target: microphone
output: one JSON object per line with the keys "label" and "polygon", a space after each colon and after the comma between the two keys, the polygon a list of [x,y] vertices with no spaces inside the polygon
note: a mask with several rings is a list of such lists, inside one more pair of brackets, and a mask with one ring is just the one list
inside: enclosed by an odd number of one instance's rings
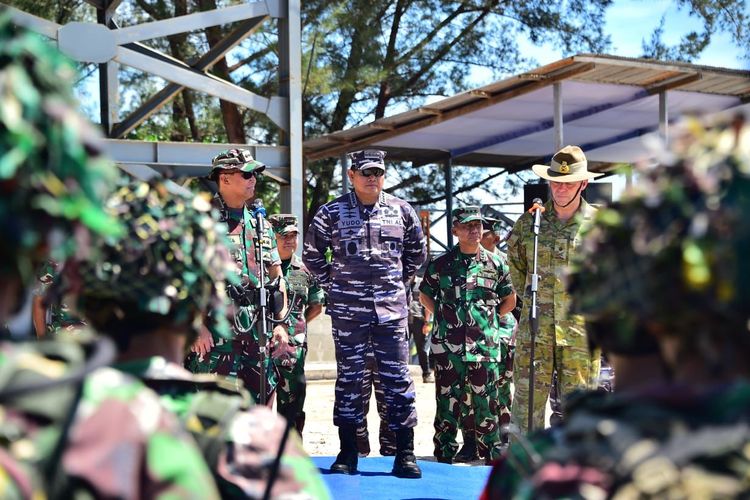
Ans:
{"label": "microphone", "polygon": [[533,213],[534,218],[533,223],[533,233],[538,236],[539,232],[541,223],[541,213],[545,211],[541,198],[534,198],[532,206],[529,210],[530,213]]}
{"label": "microphone", "polygon": [[263,203],[261,199],[257,199],[252,203],[250,208],[253,214],[253,216],[257,218],[259,215],[265,217],[266,215],[266,211],[263,205]]}
{"label": "microphone", "polygon": [[532,202],[532,205],[528,210],[529,213],[532,213],[536,211],[540,211],[542,212],[546,211],[545,207],[543,205],[543,201],[539,198],[534,198]]}

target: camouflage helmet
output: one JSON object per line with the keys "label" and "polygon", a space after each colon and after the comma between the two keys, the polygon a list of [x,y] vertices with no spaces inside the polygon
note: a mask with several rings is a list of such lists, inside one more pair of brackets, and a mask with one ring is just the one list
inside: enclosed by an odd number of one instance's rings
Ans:
{"label": "camouflage helmet", "polygon": [[255,172],[257,175],[265,170],[266,165],[254,159],[249,150],[233,148],[224,151],[220,153],[212,159],[212,167],[208,175],[208,178],[215,181],[219,172],[223,170],[235,170],[243,172]]}
{"label": "camouflage helmet", "polygon": [[631,352],[644,338],[644,325],[658,325],[667,333],[691,338],[689,342],[693,349],[698,337],[747,334],[750,304],[750,218],[750,129],[739,119],[731,123],[706,129],[696,120],[690,120],[674,134],[672,152],[662,154],[658,165],[639,166],[637,188],[613,206],[598,211],[591,228],[585,236],[581,250],[574,260],[569,284],[572,311],[583,314],[588,322],[616,324],[619,331],[606,333],[606,338],[592,339],[596,343],[608,342],[616,351]]}
{"label": "camouflage helmet", "polygon": [[[99,155],[98,134],[75,110],[77,106],[71,92],[76,72],[73,65],[39,36],[12,25],[7,14],[0,13],[0,274],[18,273],[25,283],[33,278],[36,265],[51,252],[51,258],[62,261],[73,249],[86,252],[82,233],[87,228],[101,234],[116,235],[120,225],[102,210],[102,201],[117,176],[114,165]],[[75,232],[78,238],[69,238]]]}
{"label": "camouflage helmet", "polygon": [[154,180],[148,183],[140,182],[121,188],[107,202],[107,209],[123,223],[126,235],[121,240],[101,239],[98,249],[101,256],[95,260],[76,261],[78,285],[78,309],[97,326],[91,315],[101,314],[95,309],[103,303],[125,305],[142,313],[164,316],[170,315],[174,324],[187,323],[195,333],[203,322],[205,312],[211,312],[210,329],[220,335],[229,336],[229,325],[226,318],[226,281],[233,282],[237,280],[233,261],[229,254],[226,230],[216,219],[207,194],[199,194],[191,197],[169,192],[163,182]]}

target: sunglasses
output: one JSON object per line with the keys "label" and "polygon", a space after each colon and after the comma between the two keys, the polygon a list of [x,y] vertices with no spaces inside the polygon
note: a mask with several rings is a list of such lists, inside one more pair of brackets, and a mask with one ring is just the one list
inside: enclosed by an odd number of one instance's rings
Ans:
{"label": "sunglasses", "polygon": [[367,178],[374,176],[375,177],[381,177],[384,175],[384,171],[380,169],[375,169],[369,168],[371,169],[367,169],[359,170],[360,175]]}
{"label": "sunglasses", "polygon": [[258,178],[260,174],[254,171],[247,172],[245,171],[238,171],[235,173],[241,174],[244,179],[248,180],[252,178]]}

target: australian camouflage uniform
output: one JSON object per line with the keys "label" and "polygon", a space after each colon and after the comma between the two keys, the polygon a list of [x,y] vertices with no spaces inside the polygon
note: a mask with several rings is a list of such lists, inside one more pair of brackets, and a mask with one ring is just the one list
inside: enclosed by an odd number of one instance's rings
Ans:
{"label": "australian camouflage uniform", "polygon": [[152,497],[199,498],[219,498],[215,483],[192,437],[184,431],[179,421],[161,403],[158,397],[139,380],[106,366],[114,357],[114,347],[108,339],[91,340],[91,336],[84,332],[74,339],[21,344],[4,343],[0,348],[0,402],[0,490],[2,498],[113,498],[134,499]]}
{"label": "australian camouflage uniform", "polygon": [[[425,244],[420,222],[413,208],[405,202],[387,193],[382,193],[377,203],[371,207],[363,206],[353,191],[321,206],[310,225],[305,240],[303,260],[329,294],[327,313],[331,315],[338,368],[334,414],[334,425],[358,425],[365,419],[362,385],[366,351],[373,350],[384,390],[389,426],[393,430],[416,426],[415,389],[408,368],[407,312],[406,283],[416,272],[424,260]],[[326,259],[326,251],[333,253],[331,262]]]}
{"label": "australian camouflage uniform", "polygon": [[[229,308],[233,330],[232,339],[226,339],[212,331],[214,346],[203,358],[195,354],[189,355],[185,366],[194,373],[213,373],[225,376],[235,377],[243,382],[256,401],[260,401],[260,381],[263,376],[266,381],[265,401],[271,402],[279,377],[277,369],[271,358],[269,339],[263,339],[267,348],[262,367],[261,365],[260,344],[256,305],[242,305],[233,296],[233,305]],[[260,287],[258,264],[256,258],[256,247],[261,245],[266,269],[270,266],[280,264],[276,241],[270,225],[264,236],[258,241],[256,223],[248,207],[236,210],[229,208],[217,193],[213,204],[220,215],[220,221],[228,225],[228,235],[232,243],[231,252],[237,264],[237,268],[244,288],[252,293]],[[256,301],[250,296],[249,302]],[[269,284],[268,274],[265,275]]]}
{"label": "australian camouflage uniform", "polygon": [[304,405],[306,394],[306,383],[304,371],[307,348],[307,325],[305,313],[308,306],[325,303],[325,296],[323,290],[318,286],[317,282],[298,256],[293,254],[290,260],[282,261],[282,271],[287,284],[287,293],[291,310],[288,320],[289,346],[293,351],[287,357],[273,357],[280,379],[277,389],[277,411],[294,424],[297,431],[301,433],[304,427],[305,418]]}
{"label": "australian camouflage uniform", "polygon": [[[596,210],[581,198],[581,204],[576,215],[566,222],[557,219],[551,199],[545,204],[538,239],[538,268],[539,279],[537,297],[539,328],[535,343],[534,428],[544,428],[544,410],[552,383],[553,371],[557,369],[559,392],[562,396],[577,388],[595,388],[598,381],[600,357],[599,351],[593,353],[589,352],[583,316],[568,313],[570,298],[565,288],[562,274],[580,245],[581,235],[590,224]],[[514,364],[514,378],[515,392],[512,410],[512,418],[522,431],[526,432],[528,417],[531,332],[529,320],[529,308],[531,304],[530,288],[532,275],[534,235],[532,230],[533,218],[529,212],[521,216],[514,226],[508,242],[508,261],[512,282],[519,295],[523,294],[523,308],[518,326]]]}
{"label": "australian camouflage uniform", "polygon": [[[464,255],[458,245],[429,264],[419,291],[436,301],[431,345],[436,367],[436,392],[437,410],[435,419],[434,452],[438,459],[449,461],[455,456],[458,447],[456,441],[457,429],[473,410],[478,452],[486,459],[493,459],[500,455],[500,433],[498,415],[506,412],[510,401],[502,398],[499,389],[510,382],[502,379],[506,372],[505,362],[508,356],[508,343],[512,334],[513,325],[506,316],[499,316],[498,311],[501,301],[513,292],[507,266],[501,258],[480,247],[476,255]],[[497,405],[505,406],[505,411],[498,410]]]}
{"label": "australian camouflage uniform", "polygon": [[[266,407],[253,404],[250,394],[231,381],[207,375],[192,374],[183,368],[160,357],[152,357],[130,362],[119,363],[114,367],[141,380],[145,385],[159,394],[163,405],[178,416],[185,428],[193,435],[215,477],[222,498],[262,498],[271,481],[270,498],[290,497],[312,499],[329,498],[329,494],[316,468],[304,451],[298,435],[292,431],[282,451],[281,444],[287,429],[286,421]],[[279,453],[283,453],[277,468],[275,462]]]}

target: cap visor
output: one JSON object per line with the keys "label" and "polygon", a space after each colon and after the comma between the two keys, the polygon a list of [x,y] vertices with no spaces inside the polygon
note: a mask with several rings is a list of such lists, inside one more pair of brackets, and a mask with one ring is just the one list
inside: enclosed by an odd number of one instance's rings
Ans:
{"label": "cap visor", "polygon": [[253,161],[245,164],[238,170],[245,172],[253,172],[260,173],[264,171],[267,165],[261,163],[257,161]]}
{"label": "cap visor", "polygon": [[372,163],[366,163],[356,168],[359,170],[375,168],[385,171],[385,168],[383,164],[375,162],[370,162]]}

